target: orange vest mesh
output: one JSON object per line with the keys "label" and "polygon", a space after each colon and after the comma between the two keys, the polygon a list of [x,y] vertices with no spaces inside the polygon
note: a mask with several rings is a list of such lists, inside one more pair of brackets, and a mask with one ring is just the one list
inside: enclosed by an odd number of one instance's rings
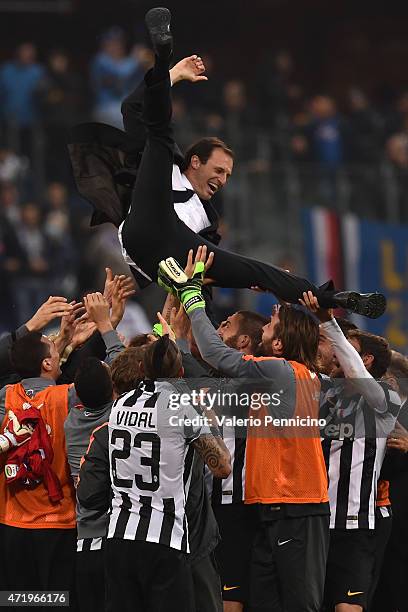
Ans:
{"label": "orange vest mesh", "polygon": [[[245,503],[320,503],[328,501],[328,479],[320,439],[320,432],[318,426],[277,428],[270,424],[265,429],[249,426],[246,453]],[[319,419],[319,403],[320,381],[302,364],[290,361],[295,374],[296,386],[296,403],[293,417]],[[262,411],[251,412],[252,416],[260,418],[268,413],[266,406]],[[245,356],[244,359],[258,361],[275,358]]]}
{"label": "orange vest mesh", "polygon": [[376,507],[382,507],[391,505],[389,497],[389,481],[383,480],[379,480],[377,486],[377,492]]}
{"label": "orange vest mesh", "polygon": [[27,402],[40,409],[43,420],[49,433],[54,453],[54,457],[51,466],[60,481],[64,497],[60,502],[53,503],[49,499],[47,491],[43,482],[32,488],[28,488],[19,483],[7,485],[4,473],[4,465],[6,461],[6,456],[2,457],[0,467],[0,523],[15,527],[35,529],[50,528],[75,528],[76,524],[75,503],[75,495],[70,474],[65,445],[64,422],[68,413],[68,385],[50,386],[39,392],[32,398],[27,396],[21,383],[7,386],[5,399],[6,411],[11,409],[15,410],[22,409],[24,403]]}

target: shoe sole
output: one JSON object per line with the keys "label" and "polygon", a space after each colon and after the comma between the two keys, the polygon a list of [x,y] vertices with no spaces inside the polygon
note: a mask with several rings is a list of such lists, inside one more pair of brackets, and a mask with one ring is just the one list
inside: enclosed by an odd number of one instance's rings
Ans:
{"label": "shoe sole", "polygon": [[160,43],[161,44],[165,44],[171,40],[171,34],[169,28],[171,20],[171,13],[166,7],[157,7],[149,10],[145,17],[145,22],[151,38]]}
{"label": "shoe sole", "polygon": [[358,293],[351,293],[348,299],[346,308],[357,314],[373,319],[375,319],[383,315],[386,309],[387,302],[384,295],[377,293],[362,295]]}

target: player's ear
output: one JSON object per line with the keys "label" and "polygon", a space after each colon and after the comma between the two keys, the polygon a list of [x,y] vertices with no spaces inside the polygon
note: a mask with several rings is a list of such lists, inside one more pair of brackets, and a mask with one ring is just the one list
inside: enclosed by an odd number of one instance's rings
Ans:
{"label": "player's ear", "polygon": [[238,346],[239,350],[246,349],[249,345],[250,347],[250,338],[247,334],[243,334],[239,336],[238,342]]}
{"label": "player's ear", "polygon": [[183,366],[182,366],[179,371],[178,376],[178,378],[182,378],[184,377],[184,373],[185,371]]}
{"label": "player's ear", "polygon": [[190,164],[193,169],[197,169],[200,167],[201,163],[200,159],[199,158],[196,154],[191,157]]}
{"label": "player's ear", "polygon": [[283,350],[283,346],[282,342],[280,338],[275,338],[272,342],[273,351],[274,355],[278,355],[282,354]]}
{"label": "player's ear", "polygon": [[399,388],[398,381],[396,377],[392,375],[385,375],[383,378],[391,387],[394,391],[398,392]]}
{"label": "player's ear", "polygon": [[52,362],[50,357],[46,357],[42,362],[42,370],[46,372],[50,372],[52,369]]}
{"label": "player's ear", "polygon": [[372,367],[374,360],[374,356],[371,354],[364,354],[362,357],[363,362],[366,368],[369,369]]}

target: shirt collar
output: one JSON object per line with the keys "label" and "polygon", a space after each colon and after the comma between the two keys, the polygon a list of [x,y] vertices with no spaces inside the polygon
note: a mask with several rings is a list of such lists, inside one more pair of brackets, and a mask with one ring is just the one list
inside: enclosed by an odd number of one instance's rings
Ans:
{"label": "shirt collar", "polygon": [[186,189],[190,189],[193,191],[195,191],[191,183],[184,173],[182,173],[181,176],[181,181],[183,185]]}
{"label": "shirt collar", "polygon": [[181,173],[180,169],[177,165],[173,165],[173,177],[172,175],[173,190],[189,189],[194,191],[193,187],[188,179],[185,174]]}
{"label": "shirt collar", "polygon": [[43,390],[49,386],[55,386],[56,382],[50,379],[41,377],[36,377],[34,378],[27,378],[22,380],[21,383],[25,390],[31,389],[37,391]]}

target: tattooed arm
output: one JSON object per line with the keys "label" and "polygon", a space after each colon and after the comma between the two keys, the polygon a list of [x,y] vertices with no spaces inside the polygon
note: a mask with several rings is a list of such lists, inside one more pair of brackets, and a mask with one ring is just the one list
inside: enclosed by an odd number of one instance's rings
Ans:
{"label": "tattooed arm", "polygon": [[177,298],[171,294],[167,294],[167,296],[165,302],[163,306],[162,313],[163,318],[170,324],[170,320],[172,308],[175,307],[178,309],[180,304]]}
{"label": "tattooed arm", "polygon": [[198,437],[193,443],[194,447],[214,476],[220,478],[227,478],[230,474],[231,471],[230,454],[224,442],[221,437],[209,434],[205,434]]}

